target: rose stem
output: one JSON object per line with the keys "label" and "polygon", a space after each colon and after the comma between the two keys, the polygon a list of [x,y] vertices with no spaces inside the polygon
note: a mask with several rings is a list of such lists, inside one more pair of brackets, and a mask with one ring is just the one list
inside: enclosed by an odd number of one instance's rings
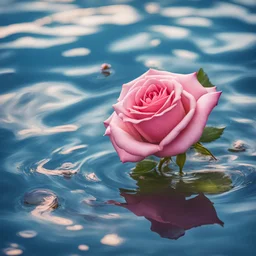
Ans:
{"label": "rose stem", "polygon": [[160,173],[162,176],[166,176],[163,171],[162,168],[164,163],[171,161],[170,160],[170,158],[168,157],[164,157],[166,158],[161,158],[158,165],[158,169]]}

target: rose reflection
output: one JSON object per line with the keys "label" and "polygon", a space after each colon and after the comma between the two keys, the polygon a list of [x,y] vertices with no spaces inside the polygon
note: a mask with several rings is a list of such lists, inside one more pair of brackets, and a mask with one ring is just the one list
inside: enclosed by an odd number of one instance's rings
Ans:
{"label": "rose reflection", "polygon": [[223,226],[224,224],[218,217],[212,202],[202,193],[199,194],[195,197],[190,199],[186,199],[185,195],[177,192],[173,189],[168,189],[168,191],[161,191],[161,193],[145,194],[138,192],[134,194],[125,192],[121,192],[121,197],[122,195],[127,203],[121,203],[114,201],[109,201],[109,203],[126,208],[138,216],[142,216],[151,222],[151,231],[158,233],[162,237],[172,239],[177,239],[185,234],[185,231],[198,226],[213,224],[218,224]]}

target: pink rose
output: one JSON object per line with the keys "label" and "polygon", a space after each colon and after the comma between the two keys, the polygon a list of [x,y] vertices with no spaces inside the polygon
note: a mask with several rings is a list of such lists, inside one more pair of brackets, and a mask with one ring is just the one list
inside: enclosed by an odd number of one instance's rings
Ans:
{"label": "pink rose", "polygon": [[106,129],[105,135],[108,135],[122,162],[135,162],[140,161],[151,154],[160,157],[174,156],[186,152],[186,150],[200,139],[207,121],[208,117],[212,110],[217,105],[221,92],[216,92],[216,87],[206,88],[201,85],[198,81],[196,72],[187,75],[171,73],[166,71],[161,71],[150,69],[140,77],[128,83],[123,85],[121,93],[117,103],[113,105],[115,112],[104,122]]}

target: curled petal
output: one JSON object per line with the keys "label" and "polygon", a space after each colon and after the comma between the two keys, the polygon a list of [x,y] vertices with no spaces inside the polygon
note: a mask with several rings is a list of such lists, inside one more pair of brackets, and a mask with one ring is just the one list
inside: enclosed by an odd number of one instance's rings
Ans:
{"label": "curled petal", "polygon": [[181,84],[184,90],[188,92],[194,96],[197,101],[202,95],[203,95],[207,93],[207,91],[199,82],[197,78],[197,74],[196,72],[189,74],[183,75],[185,74],[178,74],[165,71],[161,71],[152,69],[150,70],[149,70],[145,78],[148,79],[154,79],[152,78],[160,79],[169,79],[176,78]]}
{"label": "curled petal", "polygon": [[129,82],[130,83],[123,84],[121,92],[119,97],[118,100],[119,101],[123,100],[126,95],[129,91],[130,90],[134,88],[132,87],[136,87],[140,85],[135,83],[142,79],[150,73],[150,70],[149,70],[143,74],[139,77]]}
{"label": "curled petal", "polygon": [[140,156],[144,158],[157,152],[160,150],[160,147],[157,145],[149,143],[143,141],[138,133],[135,129],[134,127],[132,130],[132,124],[129,128],[126,123],[124,126],[124,124],[120,118],[115,114],[114,114],[113,118],[110,124],[111,134],[113,140],[119,148],[123,149],[126,152],[133,155]]}
{"label": "curled petal", "polygon": [[117,113],[118,114],[122,113],[123,115],[130,116],[130,113],[126,110],[133,107],[136,103],[135,104],[136,95],[141,88],[143,89],[144,88],[140,86],[146,81],[142,79],[138,81],[137,81],[135,85],[136,86],[132,88],[134,89],[129,90],[124,98],[113,105],[113,107]]}
{"label": "curled petal", "polygon": [[104,125],[106,129],[109,125],[109,124],[111,121],[113,117],[114,113],[112,113],[109,117],[109,118],[104,121]]}
{"label": "curled petal", "polygon": [[[182,99],[183,106],[187,114],[183,116],[185,117],[178,123],[176,125],[166,137],[161,141],[160,145],[162,148],[167,145],[171,143],[171,141],[173,141],[183,129],[185,129],[193,117],[196,107],[196,102],[193,96],[188,93],[185,91],[183,91],[183,96],[182,94],[183,101]],[[184,104],[185,100],[187,102]]]}
{"label": "curled petal", "polygon": [[146,157],[140,156],[139,156],[127,153],[126,151],[117,146],[117,145],[114,140],[112,135],[109,136],[113,146],[118,154],[119,158],[120,158],[121,162],[125,163],[126,162],[138,162],[144,159]]}
{"label": "curled petal", "polygon": [[[150,114],[154,114],[158,112],[161,107],[162,109],[162,107],[168,99],[170,97],[166,96],[165,96],[156,101],[152,102],[150,105],[138,107],[139,106],[133,106],[133,108],[129,109],[131,114],[136,114],[140,115],[141,114],[148,115],[150,112]],[[141,119],[141,117],[139,117],[133,116],[133,117]]]}
{"label": "curled petal", "polygon": [[216,86],[212,87],[204,88],[208,91],[206,92],[217,92],[217,90]]}
{"label": "curled petal", "polygon": [[178,136],[172,141],[163,148],[160,152],[155,154],[160,157],[177,155],[184,152],[191,146],[199,140],[202,134],[207,121],[208,117],[212,110],[217,104],[220,96],[222,92],[212,92],[202,96],[197,102],[196,110],[194,115],[192,119],[186,128],[182,130]]}
{"label": "curled petal", "polygon": [[179,74],[177,74],[177,77],[182,85],[183,89],[189,93],[194,96],[195,99],[197,100],[203,95],[207,93],[207,91],[199,82],[197,78],[197,74],[195,71],[194,73],[185,75]]}
{"label": "curled petal", "polygon": [[[166,113],[170,111],[176,106],[178,101],[181,99],[181,95],[183,90],[181,86],[178,82],[174,81],[172,81],[173,90],[165,102],[158,110],[154,115],[140,119],[136,119],[132,117],[130,116],[132,115],[122,115],[120,116],[124,122],[130,122],[134,124],[138,124],[143,122],[148,121],[154,118],[162,116]],[[174,96],[174,100],[173,98]]]}
{"label": "curled petal", "polygon": [[139,123],[134,125],[134,126],[144,138],[148,141],[152,143],[158,143],[164,138],[177,126],[185,116],[185,112],[183,107],[181,101],[178,101],[176,104],[171,107],[169,111],[168,111],[163,115],[157,116],[153,116],[150,120],[142,122]]}
{"label": "curled petal", "polygon": [[111,134],[111,130],[109,126],[105,128],[107,129],[106,130],[104,136],[110,136]]}

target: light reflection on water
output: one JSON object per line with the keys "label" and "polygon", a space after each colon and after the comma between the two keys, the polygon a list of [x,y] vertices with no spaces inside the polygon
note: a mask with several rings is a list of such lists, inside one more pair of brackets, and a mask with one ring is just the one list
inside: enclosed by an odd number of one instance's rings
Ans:
{"label": "light reflection on water", "polygon": [[[256,37],[253,31],[256,22],[255,1],[243,0],[207,2],[203,1],[142,1],[117,0],[99,1],[67,0],[15,1],[3,0],[0,4],[0,102],[1,106],[0,117],[0,160],[2,164],[0,186],[1,193],[0,216],[5,236],[0,242],[1,253],[5,255],[80,255],[84,252],[99,255],[106,253],[117,255],[156,255],[160,250],[163,255],[169,255],[170,251],[177,255],[186,255],[183,248],[188,248],[191,255],[250,255],[255,247],[253,239],[255,235],[251,228],[254,222],[256,188],[255,159],[256,154],[255,135],[255,62],[254,57]],[[212,171],[226,172],[232,178],[233,186],[230,191],[214,195],[205,195],[213,204],[219,219],[225,223],[224,228],[212,224],[187,230],[185,236],[175,241],[161,238],[155,231],[159,226],[153,225],[150,232],[150,223],[145,218],[137,216],[123,207],[106,204],[110,200],[121,203],[126,199],[120,196],[119,189],[135,190],[138,186],[129,173],[134,164],[121,164],[109,141],[105,137],[102,122],[111,113],[122,84],[138,76],[150,67],[184,73],[193,72],[203,66],[212,80],[223,93],[220,103],[209,118],[209,125],[227,126],[221,139],[208,145],[219,161],[213,162],[192,153],[188,155],[186,170],[199,172]],[[238,141],[242,141],[246,146],[244,151],[227,151]],[[112,67],[108,77],[101,73],[101,63],[110,63]],[[30,195],[30,206],[24,206],[24,195]],[[179,226],[175,234],[183,234]]]}

